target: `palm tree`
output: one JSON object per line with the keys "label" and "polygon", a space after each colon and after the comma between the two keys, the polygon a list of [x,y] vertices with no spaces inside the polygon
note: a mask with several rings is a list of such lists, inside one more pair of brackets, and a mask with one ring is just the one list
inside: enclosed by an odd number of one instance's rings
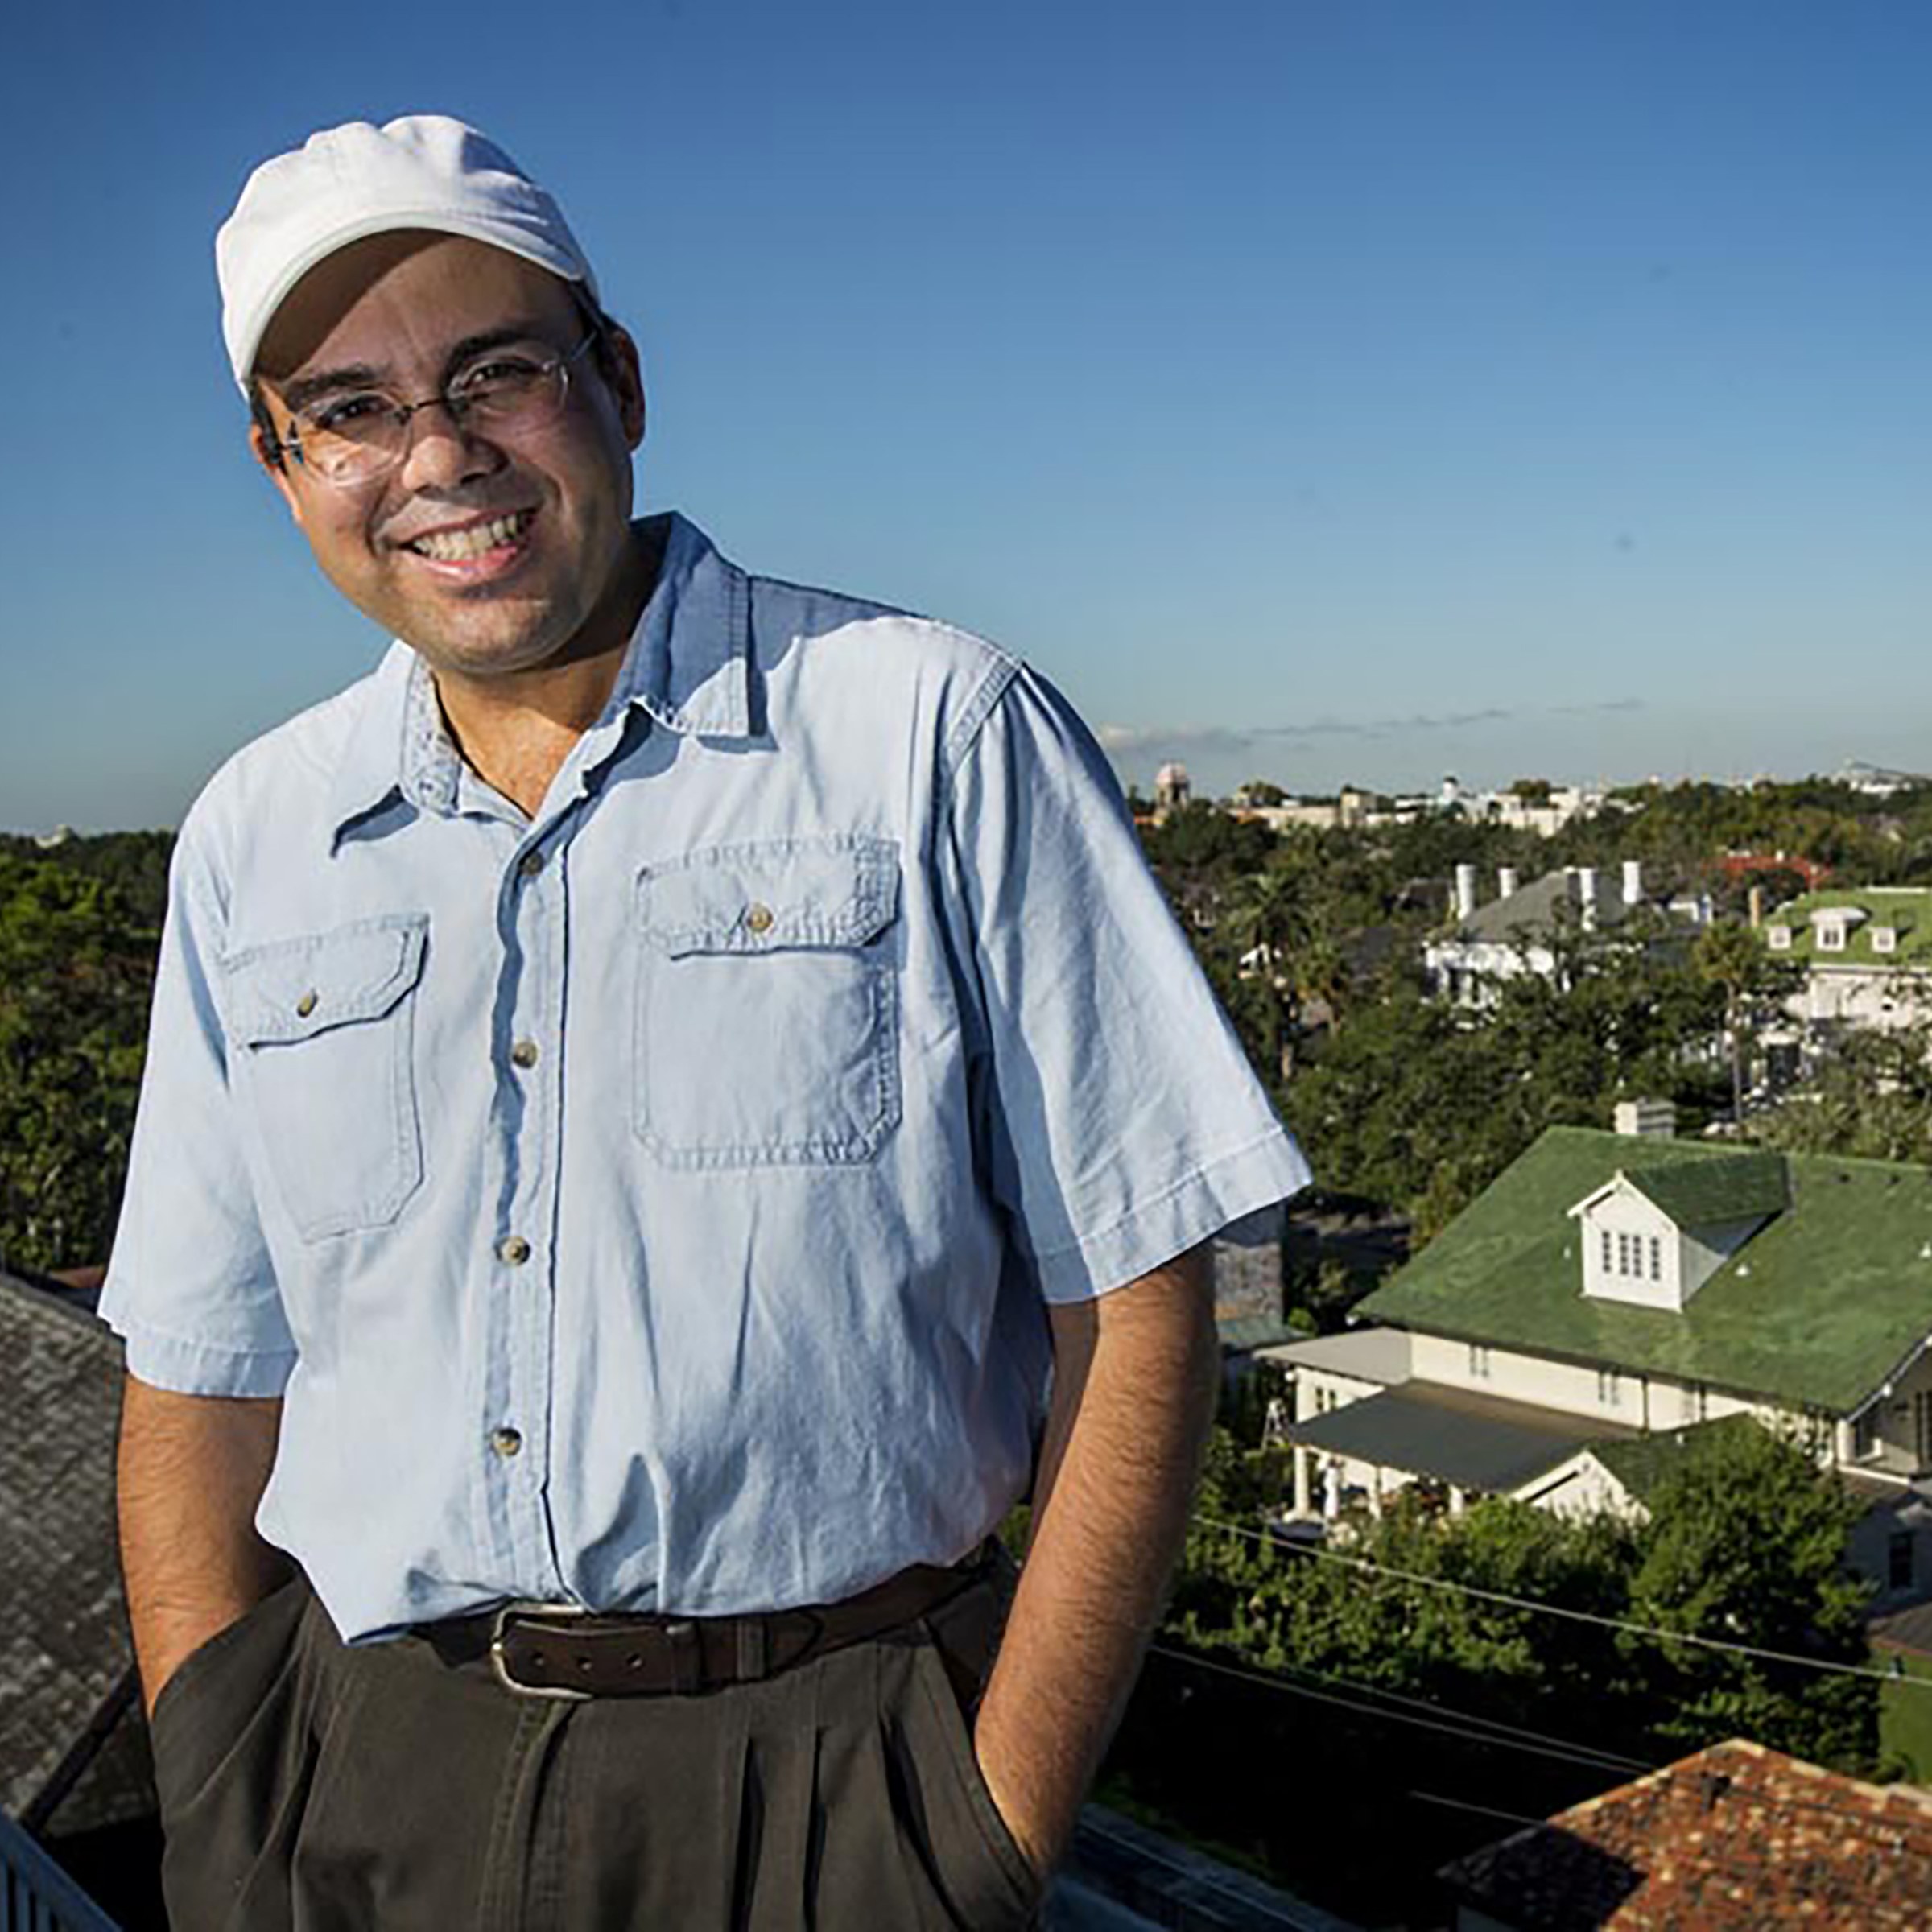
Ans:
{"label": "palm tree", "polygon": [[1747,1033],[1754,1008],[1763,996],[1780,988],[1786,977],[1771,959],[1755,930],[1743,924],[1724,921],[1707,927],[1692,948],[1692,965],[1701,980],[1723,989],[1725,1003],[1724,1026],[1731,1063],[1734,1124],[1741,1126],[1744,1088]]}
{"label": "palm tree", "polygon": [[1293,1071],[1294,1034],[1300,1017],[1303,987],[1295,964],[1311,937],[1305,882],[1296,870],[1277,865],[1241,877],[1230,893],[1225,928],[1243,977],[1260,981],[1270,1003],[1282,1079]]}

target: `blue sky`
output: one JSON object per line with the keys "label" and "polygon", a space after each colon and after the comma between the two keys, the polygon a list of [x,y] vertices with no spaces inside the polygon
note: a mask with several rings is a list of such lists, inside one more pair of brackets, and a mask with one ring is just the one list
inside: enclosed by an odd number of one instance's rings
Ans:
{"label": "blue sky", "polygon": [[1311,791],[1336,784],[1829,770],[1849,756],[1932,769],[1932,251],[1925,244],[1932,10],[1909,2],[1236,4],[733,4],[246,10],[225,1],[184,10],[47,8],[10,26],[0,95],[16,167],[0,340],[13,384],[0,448],[0,826],[167,824],[233,744],[358,674],[382,642],[326,588],[244,452],[242,412],[221,358],[210,241],[250,165],[324,123],[433,107],[478,122],[559,194],[646,354],[654,416],[639,473],[646,504],[686,509],[741,563],[928,609],[1015,646],[1063,685],[1137,779],[1176,754],[1212,789],[1256,774]]}

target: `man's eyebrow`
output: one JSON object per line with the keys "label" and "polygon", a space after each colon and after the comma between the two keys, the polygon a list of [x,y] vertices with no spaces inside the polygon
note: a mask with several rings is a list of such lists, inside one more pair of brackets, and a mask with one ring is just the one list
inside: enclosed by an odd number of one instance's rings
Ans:
{"label": "man's eyebrow", "polygon": [[548,332],[542,323],[531,319],[518,319],[497,328],[464,337],[452,348],[445,359],[444,374],[446,381],[464,365],[493,349],[516,343],[537,344],[554,350]]}
{"label": "man's eyebrow", "polygon": [[[297,413],[321,396],[349,390],[390,389],[393,380],[372,365],[357,364],[309,373],[295,378],[280,387],[283,402],[291,413]],[[460,368],[480,355],[513,343],[535,343],[555,350],[545,326],[536,320],[520,318],[461,339],[450,349],[444,357],[443,378],[447,382]]]}
{"label": "man's eyebrow", "polygon": [[291,414],[298,413],[320,396],[341,390],[380,388],[384,385],[382,373],[369,365],[352,365],[296,377],[279,386],[283,403]]}

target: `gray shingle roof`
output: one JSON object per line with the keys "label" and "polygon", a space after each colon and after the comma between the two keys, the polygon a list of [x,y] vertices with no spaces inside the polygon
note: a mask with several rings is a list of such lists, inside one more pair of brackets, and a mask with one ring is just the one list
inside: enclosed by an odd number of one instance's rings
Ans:
{"label": "gray shingle roof", "polygon": [[[114,1508],[114,1450],[122,1380],[120,1344],[94,1317],[18,1278],[0,1272],[0,1394],[8,1421],[0,1445],[0,1808],[17,1817],[41,1802],[76,1753],[92,1756],[88,1730],[125,1695],[133,1661],[120,1583]],[[52,1828],[69,1831],[139,1814],[154,1806],[137,1707],[114,1724],[105,1748],[52,1815]]]}
{"label": "gray shingle roof", "polygon": [[1298,1444],[1487,1493],[1507,1493],[1566,1460],[1587,1445],[1632,1432],[1559,1412],[1435,1384],[1414,1381],[1292,1426],[1292,1439]]}
{"label": "gray shingle roof", "polygon": [[[1534,880],[1509,895],[1476,906],[1468,919],[1459,922],[1458,932],[1469,939],[1517,946],[1547,941],[1563,931],[1577,931],[1582,924],[1583,910],[1577,878],[1572,872],[1555,871]],[[1596,919],[1600,930],[1620,924],[1633,910],[1623,903],[1619,878],[1600,871],[1596,882]]]}

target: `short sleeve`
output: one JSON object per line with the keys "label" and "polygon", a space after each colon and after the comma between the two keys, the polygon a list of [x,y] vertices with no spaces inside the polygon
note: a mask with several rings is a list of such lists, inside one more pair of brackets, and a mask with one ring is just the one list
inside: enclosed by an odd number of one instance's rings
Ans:
{"label": "short sleeve", "polygon": [[975,1028],[976,1151],[1050,1302],[1077,1302],[1135,1280],[1246,1213],[1288,1197],[1308,1183],[1307,1164],[1278,1121],[1150,872],[1105,756],[1064,700],[1034,672],[1019,667],[955,758],[939,859],[943,880],[963,927],[954,943],[971,985],[963,1001]]}
{"label": "short sleeve", "polygon": [[213,963],[220,952],[219,899],[191,816],[175,846],[128,1180],[99,1313],[126,1343],[127,1368],[140,1380],[175,1393],[229,1397],[271,1397],[281,1393],[297,1358],[255,1208],[253,1184],[238,1138],[228,1081],[227,1046],[212,988]]}

